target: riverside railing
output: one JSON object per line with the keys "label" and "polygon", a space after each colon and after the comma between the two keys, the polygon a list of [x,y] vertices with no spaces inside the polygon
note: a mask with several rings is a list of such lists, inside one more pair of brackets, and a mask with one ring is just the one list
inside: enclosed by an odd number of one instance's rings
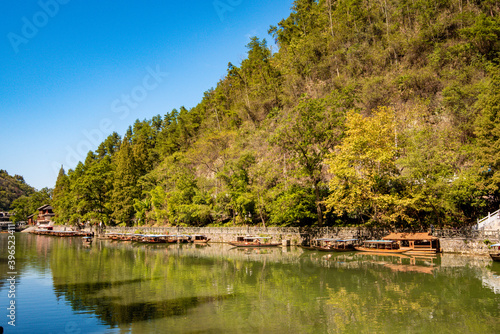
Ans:
{"label": "riverside railing", "polygon": [[492,213],[488,213],[488,216],[485,217],[477,221],[476,229],[480,230],[481,229],[485,229],[486,227],[496,223],[496,225],[500,227],[500,209]]}

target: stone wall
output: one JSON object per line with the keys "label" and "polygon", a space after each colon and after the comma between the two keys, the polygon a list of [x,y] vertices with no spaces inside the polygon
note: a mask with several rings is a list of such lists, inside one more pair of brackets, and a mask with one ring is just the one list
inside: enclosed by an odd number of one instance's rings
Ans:
{"label": "stone wall", "polygon": [[[311,239],[326,237],[345,239],[355,238],[360,240],[379,239],[392,232],[404,232],[385,229],[379,229],[340,227],[325,227],[321,228],[313,227],[306,228],[290,227],[270,227],[266,228],[258,227],[107,227],[106,232],[113,233],[171,234],[170,235],[202,234],[211,238],[211,242],[220,242],[224,243],[236,240],[237,236],[253,235],[258,236],[270,236],[274,242],[280,242],[283,240],[289,240],[292,245],[304,244],[308,243]],[[465,229],[460,230],[452,229],[437,229],[432,231],[433,235],[439,237],[442,249],[447,253],[474,254],[487,254],[489,250],[488,243],[500,243],[500,231],[477,230]]]}
{"label": "stone wall", "polygon": [[273,241],[291,240],[289,241],[295,245],[301,243],[304,238],[303,234],[299,230],[299,228],[287,228],[271,227],[266,229],[257,227],[186,227],[107,227],[106,233],[131,233],[154,234],[186,235],[201,234],[205,235],[211,239],[211,242],[217,242],[226,243],[231,241],[235,241],[237,236],[253,235],[256,236],[266,236],[271,237]]}
{"label": "stone wall", "polygon": [[[490,239],[478,239],[456,238],[441,238],[440,241],[441,247],[443,248],[443,252],[449,253],[468,254],[472,255],[483,254],[487,254],[490,250],[488,246]],[[498,239],[494,240],[493,239],[493,243],[498,243]]]}

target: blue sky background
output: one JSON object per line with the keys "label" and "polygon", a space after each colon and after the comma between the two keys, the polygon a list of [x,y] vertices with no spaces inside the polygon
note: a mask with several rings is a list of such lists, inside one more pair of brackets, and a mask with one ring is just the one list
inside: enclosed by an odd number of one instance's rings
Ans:
{"label": "blue sky background", "polygon": [[[148,119],[158,114],[162,115],[181,106],[191,108],[200,102],[204,92],[212,87],[225,75],[228,62],[239,64],[246,56],[246,45],[252,35],[264,38],[272,45],[272,39],[267,33],[268,27],[289,16],[292,0],[273,1],[255,0],[151,1],[41,0],[5,0],[0,3],[0,100],[0,141],[1,145],[0,168],[24,177],[27,183],[38,189],[54,186],[58,171],[61,165],[67,170],[76,166],[77,161],[84,160],[87,152],[97,148],[97,144],[114,131],[123,136],[127,127],[137,119]],[[127,95],[136,97],[133,107],[127,106],[122,98]],[[163,73],[159,80],[154,80],[150,73],[158,70]]]}

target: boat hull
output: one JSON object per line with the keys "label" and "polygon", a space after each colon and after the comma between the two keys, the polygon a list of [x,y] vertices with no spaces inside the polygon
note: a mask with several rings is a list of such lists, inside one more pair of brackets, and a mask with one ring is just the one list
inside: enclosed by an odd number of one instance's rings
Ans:
{"label": "boat hull", "polygon": [[500,253],[496,254],[489,254],[493,261],[500,262]]}
{"label": "boat hull", "polygon": [[416,254],[431,254],[442,253],[442,249],[438,248],[439,249],[433,248],[424,248],[406,247],[400,247],[400,249]]}
{"label": "boat hull", "polygon": [[403,253],[408,251],[404,249],[379,249],[373,248],[359,247],[355,247],[355,251],[356,250],[364,252],[381,253]]}
{"label": "boat hull", "polygon": [[315,249],[320,251],[327,252],[352,252],[357,250],[354,248],[338,248],[334,247],[330,248],[326,247],[315,247]]}
{"label": "boat hull", "polygon": [[209,242],[211,240],[209,239],[207,240],[194,240],[193,242],[196,244],[205,244]]}

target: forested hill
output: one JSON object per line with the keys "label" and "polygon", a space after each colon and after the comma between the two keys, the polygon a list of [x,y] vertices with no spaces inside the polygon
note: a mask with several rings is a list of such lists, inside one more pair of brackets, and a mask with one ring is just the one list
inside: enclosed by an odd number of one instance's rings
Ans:
{"label": "forested hill", "polygon": [[7,212],[11,209],[11,205],[13,201],[23,196],[28,196],[34,193],[35,189],[27,184],[22,176],[16,175],[12,176],[8,174],[8,172],[4,170],[0,170],[0,211],[7,211]]}
{"label": "forested hill", "polygon": [[181,108],[148,120],[136,121],[122,137],[114,133],[73,170],[61,171],[54,190],[53,204],[59,222],[102,221],[108,224],[228,225],[330,225],[408,226],[424,228],[428,226],[462,226],[474,223],[476,218],[500,206],[500,119],[500,79],[499,62],[500,40],[500,3],[496,1],[429,0],[345,1],[314,1],[296,0],[289,17],[271,27],[269,33],[279,46],[279,51],[273,54],[265,41],[254,37],[249,41],[247,57],[239,64],[229,64],[226,76],[203,95],[200,104],[191,109]]}

